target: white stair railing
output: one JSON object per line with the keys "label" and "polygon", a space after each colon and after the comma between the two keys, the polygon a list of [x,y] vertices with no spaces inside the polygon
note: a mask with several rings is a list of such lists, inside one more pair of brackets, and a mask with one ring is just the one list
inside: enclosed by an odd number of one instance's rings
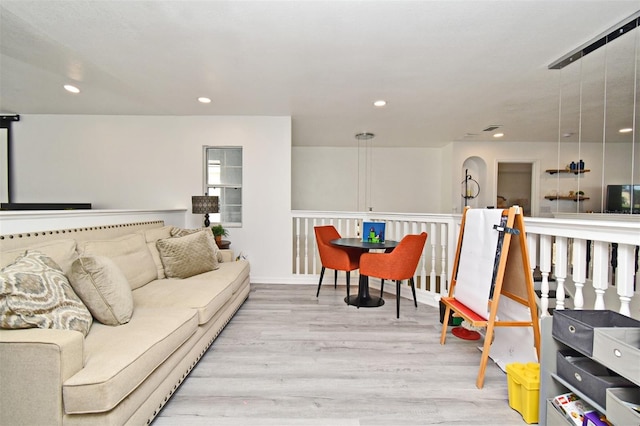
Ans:
{"label": "white stair railing", "polygon": [[[540,306],[541,316],[549,315],[549,309],[610,309],[635,318],[640,318],[640,301],[637,265],[640,242],[640,217],[636,220],[617,221],[573,219],[525,218],[525,226],[532,273],[540,275]],[[311,282],[316,279],[321,266],[318,258],[313,227],[318,225],[333,224],[344,238],[360,236],[362,221],[377,220],[387,222],[387,239],[401,240],[404,235],[426,231],[429,235],[416,274],[417,294],[419,301],[436,306],[440,296],[448,293],[448,282],[452,267],[461,215],[341,212],[293,211],[292,215],[294,234],[293,251],[294,257],[293,276],[308,276]],[[556,296],[552,306],[551,289],[555,282]],[[375,287],[376,283],[373,279],[371,284]]]}

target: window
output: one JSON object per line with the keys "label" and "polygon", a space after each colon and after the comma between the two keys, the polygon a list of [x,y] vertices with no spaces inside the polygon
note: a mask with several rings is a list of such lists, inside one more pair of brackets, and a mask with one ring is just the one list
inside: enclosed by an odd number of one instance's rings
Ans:
{"label": "window", "polygon": [[219,214],[211,214],[211,222],[217,222],[229,226],[240,226],[242,223],[242,147],[218,147],[204,146],[205,190],[205,194],[219,197]]}

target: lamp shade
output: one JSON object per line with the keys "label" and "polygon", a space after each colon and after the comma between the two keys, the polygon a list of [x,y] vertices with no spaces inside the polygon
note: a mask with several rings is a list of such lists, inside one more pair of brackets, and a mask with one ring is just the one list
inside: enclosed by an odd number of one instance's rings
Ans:
{"label": "lamp shade", "polygon": [[219,213],[219,201],[217,196],[192,196],[192,214],[200,214]]}

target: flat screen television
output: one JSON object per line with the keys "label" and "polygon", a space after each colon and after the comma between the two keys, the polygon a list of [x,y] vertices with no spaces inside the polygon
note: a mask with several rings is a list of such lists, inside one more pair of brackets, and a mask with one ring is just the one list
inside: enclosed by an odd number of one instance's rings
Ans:
{"label": "flat screen television", "polygon": [[640,214],[640,185],[622,184],[624,185],[607,185],[606,202],[606,206],[605,213]]}

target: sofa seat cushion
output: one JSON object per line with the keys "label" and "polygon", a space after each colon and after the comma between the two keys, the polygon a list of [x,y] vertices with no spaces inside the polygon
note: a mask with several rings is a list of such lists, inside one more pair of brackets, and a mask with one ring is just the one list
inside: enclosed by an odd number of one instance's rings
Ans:
{"label": "sofa seat cushion", "polygon": [[205,324],[214,317],[220,308],[230,300],[235,292],[248,277],[249,273],[248,261],[239,262],[221,263],[219,269],[184,279],[166,279],[153,281],[145,286],[133,291],[135,310],[139,307],[182,308],[191,308],[198,312],[199,324]]}
{"label": "sofa seat cushion", "polygon": [[193,279],[202,279],[212,281],[216,280],[226,282],[232,288],[232,292],[234,295],[249,276],[250,270],[250,266],[249,261],[243,260],[225,263],[220,263],[220,269],[213,271],[204,273],[194,277],[188,278],[186,281]]}
{"label": "sofa seat cushion", "polygon": [[144,381],[147,377],[197,331],[197,312],[186,309],[149,309],[137,306],[129,323],[116,327],[95,323],[85,339],[84,348],[84,368],[64,382],[63,387],[64,408],[67,414],[105,412],[113,408]]}

